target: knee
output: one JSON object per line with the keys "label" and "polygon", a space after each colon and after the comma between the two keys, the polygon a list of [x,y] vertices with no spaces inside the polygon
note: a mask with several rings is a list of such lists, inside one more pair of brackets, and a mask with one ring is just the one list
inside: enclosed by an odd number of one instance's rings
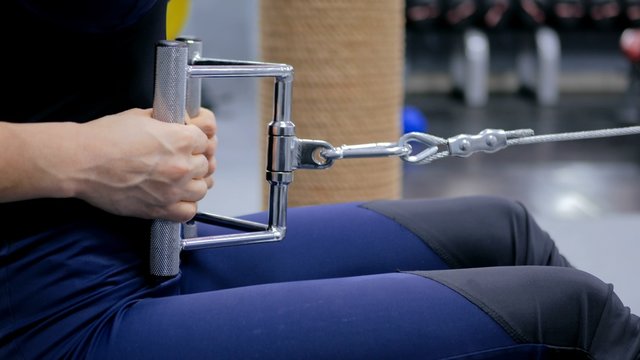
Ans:
{"label": "knee", "polygon": [[415,233],[452,268],[478,267],[508,265],[551,265],[564,266],[569,265],[558,252],[554,243],[546,232],[539,228],[524,206],[519,202],[505,198],[489,196],[473,196],[467,197],[403,201],[369,204],[368,207],[387,215]]}
{"label": "knee", "polygon": [[[637,320],[621,302],[613,291],[613,286],[586,272],[571,268],[543,267],[519,267],[519,280],[529,288],[511,299],[519,302],[512,314],[505,316],[515,320],[511,323],[524,337],[521,341],[543,344],[552,344],[560,347],[580,349],[598,359],[602,351],[614,353],[633,347],[633,339],[639,337]],[[624,356],[615,358],[629,358]]]}
{"label": "knee", "polygon": [[[535,320],[531,317],[529,324],[537,324],[535,331],[540,338],[533,340],[545,344],[557,344],[582,349],[596,358],[626,358],[636,358],[640,349],[640,320],[625,307],[613,290],[613,286],[586,272],[570,268],[554,267],[539,267],[531,275],[539,283],[537,287],[542,296],[538,296],[537,304],[529,304],[541,308],[544,315]],[[530,332],[531,337],[537,336]]]}
{"label": "knee", "polygon": [[461,211],[472,215],[469,220],[479,225],[482,224],[482,228],[487,228],[491,227],[500,229],[500,231],[509,230],[508,233],[516,231],[522,233],[526,228],[528,223],[532,218],[527,208],[520,202],[510,198],[495,196],[471,196],[469,197],[464,197],[454,200]]}
{"label": "knee", "polygon": [[486,230],[491,240],[488,245],[505,249],[500,255],[497,265],[537,265],[570,266],[569,262],[559,252],[555,243],[546,231],[541,228],[523,204],[514,200],[496,197],[477,197],[474,201],[476,207],[475,211],[481,214],[479,218],[486,228],[492,227]]}
{"label": "knee", "polygon": [[473,206],[475,211],[488,214],[497,218],[511,220],[509,221],[523,222],[527,221],[529,217],[529,213],[525,206],[521,202],[508,198],[493,196],[475,196],[470,199],[471,206]]}
{"label": "knee", "polygon": [[604,308],[613,295],[613,286],[604,282],[595,276],[586,272],[572,268],[554,267],[543,267],[538,269],[538,274],[533,274],[533,276],[538,275],[541,286],[545,286],[554,295],[549,298],[549,304],[546,304],[549,309],[557,309],[567,315],[567,311],[574,312],[573,316],[585,320],[590,319],[589,323],[596,323]]}
{"label": "knee", "polygon": [[[601,329],[601,316],[613,296],[612,287],[590,274],[571,268],[540,266],[516,266],[514,267],[493,267],[477,269],[467,269],[429,274],[433,279],[444,283],[465,295],[470,300],[489,314],[511,334],[516,341],[521,343],[552,344],[562,347],[577,348],[589,351],[594,338]],[[471,279],[492,279],[489,281],[468,281]]]}
{"label": "knee", "polygon": [[521,318],[513,324],[519,327],[529,342],[544,344],[551,344],[566,348],[580,349],[597,359],[606,354],[603,358],[630,358],[626,352],[637,353],[640,333],[638,318],[631,314],[628,308],[623,305],[613,290],[613,286],[586,272],[571,268],[557,267],[522,267],[520,280],[525,284],[530,284],[530,290],[524,290],[519,299],[518,314]]}

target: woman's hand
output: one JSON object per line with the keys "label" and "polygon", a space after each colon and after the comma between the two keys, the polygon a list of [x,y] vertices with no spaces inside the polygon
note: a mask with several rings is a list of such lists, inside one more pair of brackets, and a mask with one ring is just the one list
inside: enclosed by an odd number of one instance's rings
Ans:
{"label": "woman's hand", "polygon": [[192,218],[198,209],[196,204],[213,184],[212,175],[215,169],[216,128],[215,117],[211,111],[202,108],[199,116],[188,120],[186,125],[165,123],[151,118],[151,110],[132,109],[118,114],[107,116],[79,126],[83,129],[78,132],[77,163],[71,175],[73,195],[107,211],[117,214],[151,219],[156,218],[177,221],[186,221]]}
{"label": "woman's hand", "polygon": [[204,154],[207,158],[209,162],[209,171],[205,178],[208,188],[212,187],[214,183],[212,174],[215,172],[216,166],[215,152],[217,147],[217,129],[215,116],[213,112],[205,108],[201,108],[198,116],[190,119],[185,120],[187,124],[195,125],[207,136],[208,140],[207,148]]}

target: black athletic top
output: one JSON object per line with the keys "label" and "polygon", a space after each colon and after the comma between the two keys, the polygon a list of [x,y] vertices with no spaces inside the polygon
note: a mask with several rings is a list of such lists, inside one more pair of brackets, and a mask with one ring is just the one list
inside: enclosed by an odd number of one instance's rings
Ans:
{"label": "black athletic top", "polygon": [[[82,348],[93,332],[99,331],[102,321],[114,316],[118,302],[159,294],[164,286],[153,286],[143,277],[147,271],[150,221],[111,215],[78,199],[40,199],[0,204],[0,351],[0,359],[7,359],[18,353],[24,358],[60,358],[87,350]],[[0,109],[0,121],[23,122],[67,121],[84,122],[135,107],[148,108],[152,107],[155,42],[165,38],[167,0],[9,0],[2,3],[0,29],[5,38],[0,64],[3,92]]]}
{"label": "black athletic top", "polygon": [[[7,41],[0,62],[3,91],[0,121],[21,122],[68,121],[83,122],[136,107],[147,108],[152,107],[154,45],[156,41],[165,37],[164,21],[157,19],[165,16],[166,4],[163,0],[155,7],[157,0],[74,0],[68,1],[32,0],[12,0],[3,2],[1,32]],[[0,205],[0,222],[8,225],[9,231],[23,232],[23,227],[37,227],[43,229],[66,218],[94,211],[80,200],[55,200],[26,201]],[[4,225],[3,234],[8,229]]]}

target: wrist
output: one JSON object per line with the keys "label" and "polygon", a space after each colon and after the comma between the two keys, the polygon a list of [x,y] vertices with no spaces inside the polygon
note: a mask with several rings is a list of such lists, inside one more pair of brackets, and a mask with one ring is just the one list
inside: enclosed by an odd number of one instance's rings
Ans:
{"label": "wrist", "polygon": [[37,124],[38,128],[34,128],[25,140],[29,143],[28,148],[32,150],[30,161],[34,164],[31,176],[35,181],[34,186],[41,191],[41,197],[65,198],[76,197],[80,192],[81,181],[79,181],[80,169],[84,167],[83,159],[84,147],[81,142],[85,140],[81,130],[81,124],[69,122],[60,122],[58,123],[49,123]]}

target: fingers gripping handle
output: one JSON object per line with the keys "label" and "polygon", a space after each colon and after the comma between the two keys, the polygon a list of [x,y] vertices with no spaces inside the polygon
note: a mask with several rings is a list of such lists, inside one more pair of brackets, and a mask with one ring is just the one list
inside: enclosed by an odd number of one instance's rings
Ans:
{"label": "fingers gripping handle", "polygon": [[[186,43],[175,41],[160,41],[156,47],[156,54],[153,111],[153,117],[161,121],[175,123],[183,123],[185,118],[186,100],[187,67],[188,49]],[[150,252],[150,271],[151,275],[163,277],[173,277],[179,273],[179,259],[181,248],[181,227],[179,223],[165,220],[154,220],[151,227]]]}

